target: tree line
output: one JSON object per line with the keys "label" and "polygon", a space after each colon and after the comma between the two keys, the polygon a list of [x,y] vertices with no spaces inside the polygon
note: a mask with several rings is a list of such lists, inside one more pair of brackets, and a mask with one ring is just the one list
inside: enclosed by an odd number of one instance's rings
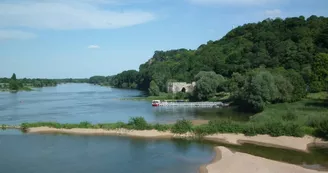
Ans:
{"label": "tree line", "polygon": [[87,78],[83,79],[74,79],[70,78],[64,79],[45,79],[37,78],[33,79],[25,78],[19,79],[17,78],[15,73],[14,72],[11,78],[0,78],[0,89],[5,90],[10,90],[14,91],[23,90],[30,90],[30,87],[35,88],[45,87],[56,86],[61,83],[88,83],[89,81],[89,79]]}

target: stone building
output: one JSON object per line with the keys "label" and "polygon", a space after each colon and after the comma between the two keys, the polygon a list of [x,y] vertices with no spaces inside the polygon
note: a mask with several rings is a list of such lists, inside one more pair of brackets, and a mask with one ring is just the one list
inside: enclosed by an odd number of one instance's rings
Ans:
{"label": "stone building", "polygon": [[170,82],[172,83],[168,83],[167,88],[167,92],[170,93],[175,93],[182,92],[189,93],[193,92],[194,88],[195,88],[196,82],[192,82],[190,85],[190,83],[182,82]]}

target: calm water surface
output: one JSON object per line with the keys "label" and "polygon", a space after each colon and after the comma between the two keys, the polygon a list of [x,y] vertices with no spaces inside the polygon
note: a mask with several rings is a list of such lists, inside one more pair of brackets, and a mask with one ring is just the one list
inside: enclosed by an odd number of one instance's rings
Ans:
{"label": "calm water surface", "polygon": [[124,137],[102,136],[37,135],[21,134],[17,131],[0,131],[0,173],[7,173],[78,173],[154,173],[194,173],[198,172],[200,165],[209,163],[214,156],[213,146],[208,144],[196,142],[191,142],[180,140],[176,141],[166,140],[153,140],[137,139]]}
{"label": "calm water surface", "polygon": [[239,114],[237,114],[232,111],[227,109],[211,108],[207,109],[183,108],[160,108],[152,107],[150,103],[146,101],[139,101],[119,100],[123,98],[135,97],[143,94],[139,91],[133,90],[113,89],[106,87],[97,86],[88,84],[63,84],[56,87],[49,87],[43,88],[30,92],[22,92],[16,93],[0,92],[0,124],[19,124],[23,122],[54,121],[65,123],[78,123],[82,121],[88,121],[94,123],[115,122],[120,121],[127,122],[130,117],[143,116],[149,122],[173,122],[180,118],[191,119],[212,119],[218,117],[232,117],[238,119],[246,119],[249,117]]}

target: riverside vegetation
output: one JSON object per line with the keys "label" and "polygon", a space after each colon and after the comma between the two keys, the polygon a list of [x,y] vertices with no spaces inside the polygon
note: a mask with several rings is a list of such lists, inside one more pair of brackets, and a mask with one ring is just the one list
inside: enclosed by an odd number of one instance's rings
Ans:
{"label": "riverside vegetation", "polygon": [[[24,131],[34,127],[48,127],[60,129],[85,128],[90,129],[101,129],[112,130],[119,129],[142,130],[150,130],[154,129],[160,131],[170,131],[176,134],[194,133],[196,136],[201,137],[201,136],[219,133],[242,133],[248,136],[253,136],[259,134],[267,134],[274,137],[281,136],[289,136],[302,137],[306,134],[321,137],[328,140],[328,119],[319,122],[314,120],[307,125],[301,125],[297,123],[292,123],[280,121],[278,120],[259,123],[251,122],[236,122],[229,120],[212,120],[207,124],[200,125],[194,126],[191,121],[185,120],[179,120],[174,124],[170,125],[166,124],[151,124],[147,123],[143,117],[131,117],[128,123],[119,122],[115,123],[108,123],[92,124],[88,122],[82,122],[78,124],[62,124],[54,122],[21,123],[21,129]],[[294,118],[294,115],[287,115],[285,118],[290,119]]]}
{"label": "riverside vegetation", "polygon": [[22,91],[29,91],[33,90],[30,88],[36,88],[47,87],[56,86],[57,84],[64,83],[88,83],[89,81],[89,79],[71,79],[73,78],[65,79],[39,79],[41,78],[35,79],[30,79],[26,78],[20,79],[17,78],[15,73],[10,77],[12,78],[0,78],[0,91],[9,91],[13,92]]}

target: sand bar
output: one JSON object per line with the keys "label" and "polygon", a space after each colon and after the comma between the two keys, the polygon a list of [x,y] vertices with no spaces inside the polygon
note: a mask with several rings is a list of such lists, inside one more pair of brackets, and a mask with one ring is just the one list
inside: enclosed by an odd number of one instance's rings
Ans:
{"label": "sand bar", "polygon": [[[328,142],[311,136],[305,136],[301,138],[297,137],[289,137],[285,136],[277,137],[272,137],[268,135],[259,135],[250,137],[242,134],[216,134],[214,135],[209,135],[204,137],[205,140],[220,142],[231,144],[239,145],[245,143],[250,143],[258,145],[280,148],[284,148],[306,152],[308,152],[308,147],[316,146],[321,147],[328,147]],[[79,128],[67,129],[60,129],[45,127],[37,127],[33,128],[29,128],[27,132],[30,133],[64,133],[69,134],[92,135],[108,135],[129,136],[133,137],[156,138],[179,138],[190,137],[195,136],[191,133],[185,134],[174,134],[170,132],[162,132],[155,130],[142,130],[144,131],[134,130],[118,129],[114,130],[96,129],[83,129]]]}
{"label": "sand bar", "polygon": [[216,147],[217,155],[216,159],[210,164],[206,166],[206,170],[201,170],[201,173],[328,173],[328,172],[325,172],[307,169],[300,166],[284,163],[263,158],[243,153],[237,152],[234,153],[228,149],[224,147]]}
{"label": "sand bar", "polygon": [[321,139],[310,136],[305,136],[301,138],[299,137],[284,136],[276,137],[272,137],[268,135],[246,136],[243,134],[216,134],[214,135],[210,135],[203,137],[207,140],[214,141],[223,142],[231,144],[237,144],[237,145],[245,143],[249,143],[264,146],[282,148],[296,150],[306,152],[308,152],[308,148],[311,147],[317,146],[318,147],[328,147],[328,142]]}

